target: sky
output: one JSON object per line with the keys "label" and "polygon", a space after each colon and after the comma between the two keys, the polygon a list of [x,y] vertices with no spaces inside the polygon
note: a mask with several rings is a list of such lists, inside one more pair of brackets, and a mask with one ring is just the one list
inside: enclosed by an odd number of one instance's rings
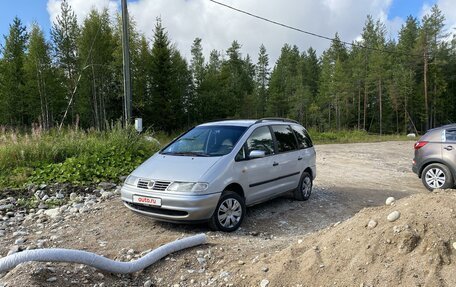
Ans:
{"label": "sky", "polygon": [[[242,45],[241,51],[244,55],[249,54],[255,61],[261,44],[265,45],[272,64],[279,56],[281,47],[286,43],[298,46],[302,52],[312,46],[319,54],[329,47],[330,42],[255,19],[215,4],[207,0],[129,0],[129,14],[136,21],[138,29],[145,34],[148,39],[152,39],[156,18],[160,17],[173,43],[188,60],[190,56],[190,47],[196,37],[201,37],[205,56],[214,49],[224,52],[234,39]],[[388,37],[394,38],[409,14],[420,19],[428,12],[433,4],[438,4],[446,18],[446,28],[451,32],[456,26],[456,0],[286,0],[218,0],[224,3],[282,23],[332,38],[337,32],[343,41],[350,42],[359,38],[368,13],[376,19],[380,19],[387,25]],[[0,36],[8,33],[9,25],[15,16],[19,17],[25,25],[29,26],[36,21],[49,37],[51,26],[59,13],[61,0],[0,0],[3,6],[0,10]],[[106,8],[113,17],[120,8],[120,0],[68,0],[78,17],[80,24],[93,7],[98,10]],[[0,44],[5,43],[2,36]]]}

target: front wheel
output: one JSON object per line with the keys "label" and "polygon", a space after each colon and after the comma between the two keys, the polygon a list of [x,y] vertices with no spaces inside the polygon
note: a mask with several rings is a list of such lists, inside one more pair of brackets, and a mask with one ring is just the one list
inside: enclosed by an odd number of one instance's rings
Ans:
{"label": "front wheel", "polygon": [[305,171],[302,174],[299,184],[297,188],[294,193],[294,197],[295,199],[300,201],[304,201],[308,200],[310,196],[312,191],[313,181],[312,177],[309,172]]}
{"label": "front wheel", "polygon": [[453,180],[452,175],[450,171],[447,166],[438,163],[434,163],[429,165],[423,170],[421,178],[424,185],[428,190],[432,191],[435,189],[444,189],[451,188],[453,184]]}
{"label": "front wheel", "polygon": [[226,232],[231,232],[237,230],[241,224],[245,215],[246,211],[245,203],[243,198],[235,192],[229,191],[223,192],[214,212],[214,213],[209,222],[209,225],[212,230],[218,230]]}

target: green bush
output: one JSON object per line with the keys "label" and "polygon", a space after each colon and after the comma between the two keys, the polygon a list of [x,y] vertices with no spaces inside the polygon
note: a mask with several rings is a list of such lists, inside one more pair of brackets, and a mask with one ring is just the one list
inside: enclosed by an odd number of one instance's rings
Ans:
{"label": "green bush", "polygon": [[104,132],[90,131],[65,130],[60,132],[53,130],[49,132],[33,132],[32,134],[4,133],[0,139],[0,186],[5,187],[18,187],[28,183],[53,183],[53,182],[78,184],[90,182],[109,181],[118,181],[119,176],[127,174],[159,149],[159,144],[155,141],[148,141],[144,134],[139,134],[133,129],[123,129],[119,124]]}

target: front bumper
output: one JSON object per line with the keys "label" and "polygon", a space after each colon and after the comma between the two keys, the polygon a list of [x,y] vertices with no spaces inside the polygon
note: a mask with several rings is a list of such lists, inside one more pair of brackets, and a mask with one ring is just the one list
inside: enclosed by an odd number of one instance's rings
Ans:
{"label": "front bumper", "polygon": [[[124,185],[121,190],[121,198],[127,208],[133,211],[153,218],[158,220],[172,222],[189,222],[206,221],[212,216],[221,195],[221,192],[210,194],[201,195],[189,194],[173,194],[175,193],[165,191],[161,192],[153,191],[137,188],[132,186]],[[161,206],[159,207],[144,205],[136,203],[133,203],[133,195],[152,197],[161,199]]]}

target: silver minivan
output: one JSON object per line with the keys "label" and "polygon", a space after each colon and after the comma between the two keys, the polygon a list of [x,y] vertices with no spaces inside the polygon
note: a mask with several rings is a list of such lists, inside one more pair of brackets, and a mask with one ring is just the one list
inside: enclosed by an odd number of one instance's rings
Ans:
{"label": "silver minivan", "polygon": [[171,222],[209,222],[211,229],[229,232],[236,230],[241,224],[246,213],[246,206],[251,206],[279,196],[290,191],[296,200],[307,200],[311,194],[313,181],[316,176],[316,154],[310,137],[306,129],[293,120],[267,118],[258,120],[236,120],[212,122],[196,126],[177,138],[142,164],[127,177],[121,191],[121,197],[126,206],[133,211],[159,220]]}

